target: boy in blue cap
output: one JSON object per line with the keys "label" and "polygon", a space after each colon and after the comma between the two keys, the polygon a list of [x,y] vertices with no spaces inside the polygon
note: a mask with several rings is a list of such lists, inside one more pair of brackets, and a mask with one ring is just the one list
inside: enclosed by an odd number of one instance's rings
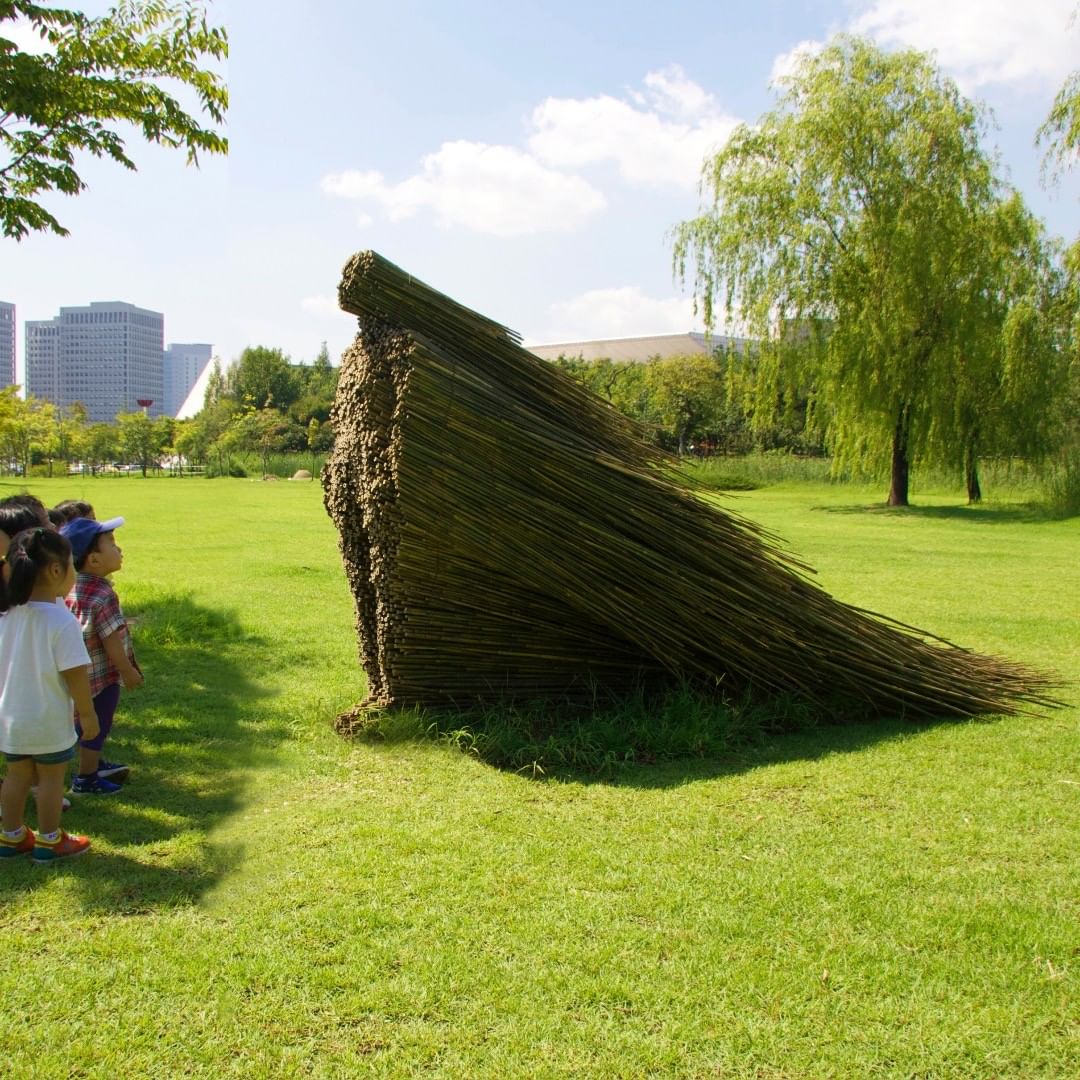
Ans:
{"label": "boy in blue cap", "polygon": [[128,766],[105,760],[102,756],[104,744],[111,730],[121,688],[133,689],[143,684],[143,676],[135,660],[125,618],[109,576],[122,567],[122,552],[115,541],[114,530],[125,523],[122,517],[99,522],[88,518],[77,518],[64,525],[59,532],[71,543],[77,578],[65,602],[81,625],[85,644],[91,660],[90,672],[91,690],[99,731],[94,739],[83,739],[76,714],[76,727],[80,735],[78,772],[72,781],[71,794],[116,794],[129,772]]}

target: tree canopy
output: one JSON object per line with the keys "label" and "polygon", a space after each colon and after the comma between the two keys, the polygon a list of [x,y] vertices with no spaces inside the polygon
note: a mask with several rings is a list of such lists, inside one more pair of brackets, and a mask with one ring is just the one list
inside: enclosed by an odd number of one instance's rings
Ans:
{"label": "tree canopy", "polygon": [[1055,173],[1076,163],[1080,154],[1080,68],[1069,76],[1056,97],[1048,117],[1037,133],[1037,141],[1046,145],[1046,165]]}
{"label": "tree canopy", "polygon": [[[1005,191],[980,143],[983,124],[979,110],[922,53],[886,53],[862,39],[841,35],[816,56],[807,56],[782,86],[779,105],[753,126],[741,125],[703,171],[702,189],[713,205],[675,230],[674,269],[684,279],[693,263],[695,296],[710,329],[720,313],[742,319],[762,342],[757,406],[772,410],[779,399],[809,394],[809,420],[821,429],[840,466],[891,467],[890,505],[907,505],[910,464],[964,441],[959,368],[973,365],[973,332],[983,341],[1000,333],[1011,304],[1008,276],[996,270],[988,252],[1003,245]],[[1001,355],[988,347],[980,357],[984,387],[991,359]]]}
{"label": "tree canopy", "polygon": [[[123,0],[104,16],[92,19],[77,11],[20,0],[0,0],[0,224],[4,235],[20,240],[33,231],[68,232],[38,200],[51,191],[74,195],[86,188],[77,168],[78,152],[109,158],[128,169],[135,169],[121,133],[123,123],[133,125],[147,141],[185,150],[188,162],[197,165],[200,153],[227,154],[227,138],[219,132],[228,106],[228,90],[221,75],[203,64],[228,57],[227,31],[208,24],[202,4],[191,0]],[[45,52],[24,51],[8,36],[17,22],[30,27],[42,40]],[[193,92],[199,108],[190,112],[162,82]]]}

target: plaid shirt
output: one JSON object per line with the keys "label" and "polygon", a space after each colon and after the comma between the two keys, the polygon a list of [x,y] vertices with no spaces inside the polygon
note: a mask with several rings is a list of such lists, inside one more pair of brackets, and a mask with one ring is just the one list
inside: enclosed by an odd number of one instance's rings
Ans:
{"label": "plaid shirt", "polygon": [[135,664],[130,638],[126,631],[127,625],[116,594],[109,579],[88,573],[78,573],[75,585],[66,598],[66,603],[81,625],[85,644],[91,660],[90,671],[91,696],[96,696],[111,685],[120,682],[119,672],[110,664],[102,640],[119,631],[124,630],[125,647],[129,660]]}

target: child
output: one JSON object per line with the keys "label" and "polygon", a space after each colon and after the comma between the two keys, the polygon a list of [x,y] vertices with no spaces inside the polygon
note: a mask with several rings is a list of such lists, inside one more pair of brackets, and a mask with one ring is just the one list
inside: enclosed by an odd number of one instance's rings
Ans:
{"label": "child", "polygon": [[[13,539],[7,555],[4,587],[9,609],[0,621],[0,746],[9,766],[2,792],[3,829],[0,833],[0,860],[30,853],[36,866],[83,854],[91,844],[86,837],[67,834],[59,825],[66,765],[74,756],[76,735],[73,723],[72,702],[91,717],[88,730],[95,730],[89,679],[89,659],[77,620],[56,600],[66,594],[76,578],[69,543],[55,533],[38,526],[20,533]],[[35,777],[38,781],[38,836],[24,824],[26,798]]]}
{"label": "child", "polygon": [[95,519],[95,513],[91,504],[82,500],[64,500],[51,509],[63,515],[65,522],[80,518],[86,518]]}
{"label": "child", "polygon": [[[5,557],[12,538],[23,530],[40,525],[40,520],[37,514],[31,507],[18,503],[10,503],[5,500],[0,506],[0,563]],[[4,606],[0,606],[0,611],[4,610]]]}
{"label": "child", "polygon": [[[125,523],[122,517],[100,522],[86,518],[75,518],[62,528],[61,533],[71,544],[77,576],[74,587],[67,597],[67,605],[82,626],[84,640],[91,660],[90,679],[96,729],[91,736],[81,731],[78,772],[72,781],[71,794],[116,794],[129,772],[128,766],[103,759],[102,752],[112,726],[121,688],[132,689],[142,685],[143,677],[135,661],[123,612],[108,576],[122,567],[122,552],[115,542],[114,530]],[[76,717],[77,731],[87,717],[80,707]]]}
{"label": "child", "polygon": [[[11,540],[21,531],[40,525],[39,515],[32,506],[20,501],[9,502],[5,500],[0,506],[0,564],[4,563]],[[0,588],[0,616],[7,610],[7,601],[5,589]],[[65,797],[62,801],[62,810],[70,808],[69,802]],[[0,791],[2,791],[2,781],[0,781]]]}
{"label": "child", "polygon": [[21,507],[30,509],[35,515],[39,524],[43,527],[50,529],[54,528],[48,514],[48,511],[41,500],[27,492],[9,496],[0,501],[0,508]]}

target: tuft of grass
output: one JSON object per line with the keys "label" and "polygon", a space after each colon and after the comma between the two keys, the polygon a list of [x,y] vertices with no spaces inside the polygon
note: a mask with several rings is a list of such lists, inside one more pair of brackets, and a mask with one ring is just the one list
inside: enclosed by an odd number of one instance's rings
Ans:
{"label": "tuft of grass", "polygon": [[785,451],[768,451],[736,456],[720,456],[701,459],[685,458],[683,467],[688,476],[705,488],[715,490],[748,491],[780,483],[799,482],[830,483],[830,461],[826,458],[795,455]]}
{"label": "tuft of grass", "polygon": [[1080,449],[1075,449],[1069,454],[1064,456],[1053,468],[1045,483],[1045,499],[1050,513],[1056,518],[1066,518],[1080,516]]}

